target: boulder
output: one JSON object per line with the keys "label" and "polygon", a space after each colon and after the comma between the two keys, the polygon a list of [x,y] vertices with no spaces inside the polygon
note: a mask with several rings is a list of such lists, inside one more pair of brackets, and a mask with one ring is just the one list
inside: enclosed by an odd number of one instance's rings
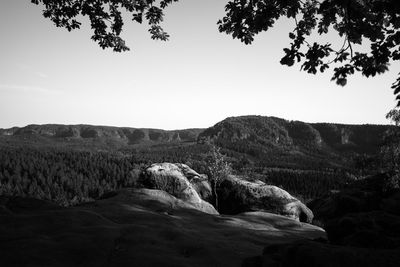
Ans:
{"label": "boulder", "polygon": [[209,203],[202,199],[202,196],[206,198],[211,196],[211,188],[207,181],[206,176],[200,175],[185,164],[161,163],[156,163],[147,168],[146,168],[139,182],[146,188],[162,190],[181,200],[186,202],[200,210],[212,214],[218,214],[214,207]]}
{"label": "boulder", "polygon": [[224,180],[220,184],[218,192],[219,207],[221,213],[230,214],[235,214],[250,211],[265,211],[284,215],[292,218],[298,221],[311,223],[313,219],[313,213],[307,206],[284,190],[278,187],[266,184],[260,181],[254,182],[247,181],[237,176],[231,175]]}
{"label": "boulder", "polygon": [[203,200],[210,202],[212,199],[212,189],[210,183],[209,183],[207,175],[198,173],[189,167],[185,164],[177,163],[175,163],[176,166],[180,168],[185,177],[186,177],[193,187]]}

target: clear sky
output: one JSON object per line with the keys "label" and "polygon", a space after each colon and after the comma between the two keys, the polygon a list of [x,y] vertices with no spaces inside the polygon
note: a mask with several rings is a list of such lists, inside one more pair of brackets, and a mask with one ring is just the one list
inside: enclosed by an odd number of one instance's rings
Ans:
{"label": "clear sky", "polygon": [[293,26],[287,21],[281,21],[269,32],[260,34],[252,45],[247,46],[218,31],[216,21],[224,16],[224,6],[228,0],[182,0],[168,8],[163,28],[172,36],[168,42],[151,41],[146,27],[126,21],[123,36],[131,48],[131,52],[117,53],[102,49],[90,39],[91,33],[87,23],[79,30],[68,32],[64,29],[55,27],[52,22],[42,17],[40,7],[31,4],[29,0],[0,0],[0,128],[50,123],[71,124],[85,124],[174,129],[208,127],[229,116],[248,115],[262,115],[309,122],[371,123],[378,124],[388,123],[384,115],[395,106],[394,96],[390,87],[400,69],[400,64],[392,65],[389,72],[376,78],[369,79],[356,75],[350,78],[346,87],[338,87],[330,80],[332,72],[322,75],[312,75],[299,71],[299,65],[291,68],[280,65],[279,61],[283,54],[282,48],[289,44],[288,31]]}

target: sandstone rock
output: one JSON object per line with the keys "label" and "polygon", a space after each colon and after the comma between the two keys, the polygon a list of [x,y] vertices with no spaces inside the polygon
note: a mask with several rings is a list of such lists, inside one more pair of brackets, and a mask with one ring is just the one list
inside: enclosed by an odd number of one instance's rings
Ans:
{"label": "sandstone rock", "polygon": [[[304,222],[312,222],[313,216],[312,212],[305,205],[285,191],[275,186],[267,185],[261,181],[251,182],[241,179],[235,176],[231,176],[221,183],[218,194],[220,206],[220,212],[228,214],[236,214],[251,211],[265,211],[279,214]],[[199,174],[186,165],[178,163],[156,163],[146,169],[140,183],[146,188],[162,190],[181,200],[185,201],[194,205],[201,210],[209,210],[209,203],[204,201],[212,198],[212,190],[206,176]],[[215,210],[207,213],[215,213]]]}
{"label": "sandstone rock", "polygon": [[307,239],[325,235],[324,231],[311,225],[300,223],[283,216],[261,212],[229,216],[216,216],[207,214],[194,209],[185,201],[180,200],[161,190],[130,188],[119,190],[104,199],[67,208],[49,206],[45,201],[10,197],[0,197],[0,236],[1,266],[139,266],[188,266],[192,267],[215,266],[239,266],[244,258],[259,254],[265,245]]}
{"label": "sandstone rock", "polygon": [[311,223],[313,219],[313,212],[308,208],[304,204],[284,190],[278,187],[266,184],[260,181],[252,182],[244,180],[236,176],[231,175],[221,183],[218,192],[220,207],[220,212],[230,214],[234,214],[249,211],[253,211],[262,210],[287,216],[299,221]]}
{"label": "sandstone rock", "polygon": [[181,170],[184,176],[186,177],[193,187],[203,200],[205,200],[209,202],[212,198],[212,189],[210,183],[209,183],[207,175],[198,173],[189,167],[185,164],[177,163],[174,164],[179,167]]}
{"label": "sandstone rock", "polygon": [[202,211],[212,214],[218,214],[211,204],[203,200],[201,196],[208,197],[211,195],[211,188],[207,181],[206,177],[199,174],[184,164],[162,163],[155,163],[146,169],[143,176],[140,180],[140,183],[147,188],[162,190],[181,200],[186,202]]}
{"label": "sandstone rock", "polygon": [[181,208],[190,209],[194,209],[210,214],[218,214],[214,207],[209,203],[205,201],[195,202],[185,201],[174,196],[166,192],[161,190],[143,189],[136,189],[132,192],[137,195],[138,194],[145,198],[151,199],[158,202],[162,203],[168,208],[167,213],[169,212],[173,213],[174,210]]}
{"label": "sandstone rock", "polygon": [[212,200],[212,189],[207,177],[201,176],[199,177],[194,177],[190,182],[193,187],[202,199],[208,202],[211,202]]}

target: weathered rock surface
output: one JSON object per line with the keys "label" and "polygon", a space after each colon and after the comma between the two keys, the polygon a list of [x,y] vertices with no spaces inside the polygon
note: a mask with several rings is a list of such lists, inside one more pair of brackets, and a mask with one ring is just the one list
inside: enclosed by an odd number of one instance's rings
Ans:
{"label": "weathered rock surface", "polygon": [[262,210],[287,216],[299,221],[311,223],[313,219],[313,213],[307,206],[284,190],[278,187],[266,184],[260,181],[252,182],[244,180],[236,176],[230,175],[228,178],[221,182],[218,193],[220,209],[220,213],[231,214],[235,214],[248,211],[255,211]]}
{"label": "weathered rock surface", "polygon": [[[236,176],[231,175],[221,183],[218,194],[220,211],[225,214],[236,214],[244,212],[259,211],[264,211],[284,215],[299,221],[311,223],[313,218],[312,211],[297,199],[292,196],[286,191],[275,186],[267,185],[261,181],[255,182],[250,182],[242,179]],[[155,163],[146,169],[140,182],[144,187],[149,188],[162,190],[188,203],[202,211],[213,214],[217,212],[208,202],[203,201],[211,199],[212,195],[211,187],[205,175],[201,175],[184,164],[176,163]]]}
{"label": "weathered rock surface", "polygon": [[187,206],[187,202],[178,199],[161,190],[137,189],[126,189],[117,192],[108,198],[74,207],[62,208],[45,201],[20,198],[0,197],[0,238],[1,266],[165,266],[189,266],[193,267],[212,266],[240,266],[243,259],[258,254],[265,245],[296,241],[302,239],[325,237],[325,232],[316,226],[300,223],[286,217],[262,212],[250,213],[231,216],[206,214]]}
{"label": "weathered rock surface", "polygon": [[218,214],[214,207],[209,203],[203,200],[201,196],[205,198],[211,196],[211,188],[207,181],[206,177],[197,173],[186,165],[177,163],[176,164],[170,163],[154,163],[144,171],[144,174],[140,180],[140,183],[147,188],[162,190],[204,212],[212,214]]}

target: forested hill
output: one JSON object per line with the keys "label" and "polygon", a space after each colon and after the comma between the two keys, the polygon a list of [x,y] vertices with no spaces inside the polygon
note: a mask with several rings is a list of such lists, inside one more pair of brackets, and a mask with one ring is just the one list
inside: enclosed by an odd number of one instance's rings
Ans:
{"label": "forested hill", "polygon": [[226,154],[237,161],[237,166],[244,166],[250,161],[252,168],[256,165],[262,167],[287,167],[297,169],[312,169],[330,167],[343,167],[353,159],[364,155],[371,156],[378,153],[385,133],[388,129],[395,127],[388,125],[353,125],[322,123],[306,123],[298,121],[290,121],[274,117],[253,116],[229,117],[207,129],[193,129],[166,131],[167,130],[83,125],[60,125],[56,124],[36,125],[30,125],[20,128],[0,129],[0,145],[31,144],[38,146],[63,146],[93,149],[113,149],[148,148],[161,145],[164,150],[180,144],[193,145],[210,141],[223,148]]}
{"label": "forested hill", "polygon": [[236,174],[243,174],[283,188],[293,194],[308,199],[319,197],[330,191],[343,188],[356,175],[365,175],[379,170],[374,157],[379,150],[383,134],[392,126],[366,125],[313,124],[289,121],[278,118],[254,116],[228,118],[207,129],[194,129],[170,131],[161,130],[82,125],[30,125],[22,128],[0,129],[0,194],[26,196],[52,200],[63,205],[67,205],[101,197],[103,193],[134,185],[136,175],[133,171],[157,162],[176,162],[185,163],[200,173],[207,173],[207,166],[211,149],[208,141],[213,141],[227,158]]}
{"label": "forested hill", "polygon": [[253,157],[266,162],[271,166],[271,161],[275,161],[275,165],[285,165],[293,163],[293,167],[304,167],[309,164],[321,164],[326,165],[328,160],[333,166],[346,164],[350,159],[356,156],[365,155],[372,156],[379,152],[385,133],[388,129],[395,129],[394,126],[386,125],[352,125],[325,123],[307,123],[299,121],[290,121],[274,117],[252,116],[242,116],[240,117],[230,117],[203,131],[199,136],[199,142],[211,141],[221,147],[233,151]]}
{"label": "forested hill", "polygon": [[148,145],[162,143],[196,142],[199,134],[204,129],[197,129],[175,130],[169,131],[157,129],[145,129],[122,127],[99,126],[85,125],[71,125],[48,124],[44,125],[29,125],[25,127],[15,127],[7,129],[0,129],[0,135],[4,140],[11,141],[30,142],[45,145],[56,145],[54,144],[74,145],[85,144],[103,148],[119,148],[134,145]]}

